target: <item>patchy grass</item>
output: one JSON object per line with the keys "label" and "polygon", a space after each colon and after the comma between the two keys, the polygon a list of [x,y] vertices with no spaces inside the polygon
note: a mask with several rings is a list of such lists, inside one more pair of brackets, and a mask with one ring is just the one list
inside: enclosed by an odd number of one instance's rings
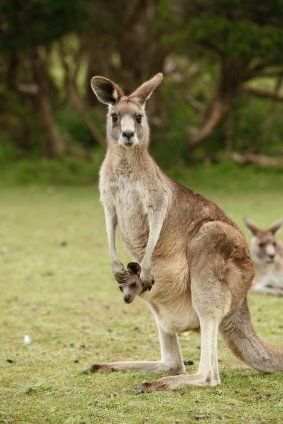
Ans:
{"label": "patchy grass", "polygon": [[[188,388],[173,392],[161,392],[136,396],[132,394],[133,388],[146,380],[155,379],[157,375],[126,373],[83,375],[79,373],[93,363],[113,360],[158,358],[159,350],[155,326],[145,305],[139,298],[131,305],[125,305],[115,283],[112,279],[107,249],[103,215],[96,186],[78,187],[49,187],[45,185],[36,187],[20,187],[2,188],[0,192],[0,287],[1,327],[0,423],[131,423],[188,423],[199,421],[214,423],[282,423],[282,376],[261,374],[248,368],[233,357],[221,338],[219,344],[222,385],[216,388]],[[241,226],[244,214],[253,217],[262,225],[268,224],[279,217],[283,212],[282,177],[275,178],[270,191],[266,186],[269,177],[258,175],[252,177],[257,183],[256,187],[239,172],[229,179],[221,172],[207,169],[192,171],[182,178],[220,204]],[[251,293],[250,304],[253,320],[257,331],[268,344],[282,346],[282,300]],[[184,359],[194,361],[194,366],[187,366],[188,372],[196,370],[199,354],[199,338],[198,334],[184,333],[180,338]],[[31,345],[23,345],[24,334],[32,338]]]}

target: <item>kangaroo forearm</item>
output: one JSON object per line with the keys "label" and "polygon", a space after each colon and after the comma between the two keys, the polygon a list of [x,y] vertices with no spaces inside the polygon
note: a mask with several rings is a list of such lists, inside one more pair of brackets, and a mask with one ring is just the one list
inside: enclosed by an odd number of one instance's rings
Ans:
{"label": "kangaroo forearm", "polygon": [[113,272],[115,272],[121,269],[121,263],[117,255],[116,246],[116,238],[117,220],[117,216],[115,211],[116,210],[105,207],[104,211],[105,213],[106,228],[107,234],[108,243],[110,256],[112,260],[112,266]]}
{"label": "kangaroo forearm", "polygon": [[158,242],[163,225],[167,209],[165,203],[160,210],[158,214],[154,213],[149,215],[149,230],[150,228],[148,240],[144,256],[141,265],[142,270],[149,271],[151,267],[152,256],[155,248]]}

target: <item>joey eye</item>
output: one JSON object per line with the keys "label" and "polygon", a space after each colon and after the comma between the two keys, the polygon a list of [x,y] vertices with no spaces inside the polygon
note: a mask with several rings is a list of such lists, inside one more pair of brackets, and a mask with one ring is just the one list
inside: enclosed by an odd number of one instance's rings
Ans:
{"label": "joey eye", "polygon": [[276,247],[276,242],[271,243],[273,244],[273,247]]}
{"label": "joey eye", "polygon": [[257,245],[261,248],[262,248],[266,245],[264,243],[260,243]]}
{"label": "joey eye", "polygon": [[141,124],[142,120],[142,115],[137,115],[136,114],[135,119],[138,124]]}
{"label": "joey eye", "polygon": [[113,114],[111,115],[112,119],[112,122],[115,123],[118,121],[118,115],[117,114]]}

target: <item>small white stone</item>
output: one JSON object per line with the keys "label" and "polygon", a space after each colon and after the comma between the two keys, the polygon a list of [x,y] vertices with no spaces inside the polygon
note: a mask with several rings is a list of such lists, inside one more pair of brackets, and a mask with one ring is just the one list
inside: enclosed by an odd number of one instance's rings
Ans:
{"label": "small white stone", "polygon": [[30,337],[31,336],[25,335],[24,338],[24,344],[27,345],[31,344],[32,340]]}

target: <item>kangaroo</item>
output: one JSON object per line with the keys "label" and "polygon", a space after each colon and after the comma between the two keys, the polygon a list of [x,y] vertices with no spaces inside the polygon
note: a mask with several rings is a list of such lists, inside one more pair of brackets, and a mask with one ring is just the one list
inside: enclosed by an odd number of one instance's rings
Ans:
{"label": "kangaroo", "polygon": [[[235,224],[217,205],[198,194],[173,181],[163,173],[148,152],[150,137],[145,105],[152,93],[163,79],[163,74],[159,73],[126,96],[119,86],[107,78],[96,76],[91,79],[91,86],[97,98],[108,106],[107,121],[107,152],[101,168],[99,186],[101,198],[104,208],[107,234],[114,276],[123,275],[125,269],[117,255],[115,244],[115,233],[118,224],[124,244],[134,259],[141,266],[140,279],[144,289],[140,296],[148,305],[156,321],[160,338],[161,358],[157,361],[126,361],[96,364],[89,368],[88,372],[111,371],[134,371],[172,374],[155,381],[147,382],[136,388],[135,393],[150,391],[181,388],[188,385],[197,386],[215,386],[220,384],[217,353],[217,337],[219,328],[235,355],[257,370],[269,373],[283,370],[283,353],[276,351],[262,343],[253,329],[247,303],[247,294],[254,277],[254,269],[244,235]],[[201,334],[201,350],[198,371],[193,375],[186,375],[177,334],[185,331],[199,329]]]}
{"label": "kangaroo", "polygon": [[260,292],[277,296],[283,296],[283,242],[276,240],[275,235],[282,225],[283,224],[283,220],[278,221],[265,230],[261,230],[254,222],[247,218],[245,221],[247,227],[249,228],[253,235],[251,246],[251,257],[254,263],[256,272],[254,282],[252,289],[254,291]]}

